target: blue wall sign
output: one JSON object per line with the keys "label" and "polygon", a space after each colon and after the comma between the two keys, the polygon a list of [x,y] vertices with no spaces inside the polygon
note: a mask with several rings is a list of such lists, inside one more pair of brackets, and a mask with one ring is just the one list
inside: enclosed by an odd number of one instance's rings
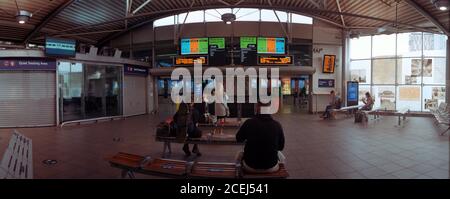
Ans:
{"label": "blue wall sign", "polygon": [[48,38],[50,37],[46,38],[45,53],[47,56],[66,57],[74,57],[76,54],[76,40],[65,39],[55,38]]}

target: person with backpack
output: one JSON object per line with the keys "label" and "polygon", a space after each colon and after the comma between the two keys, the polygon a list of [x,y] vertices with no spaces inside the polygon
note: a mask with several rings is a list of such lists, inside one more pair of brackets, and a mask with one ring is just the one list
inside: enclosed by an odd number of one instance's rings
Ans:
{"label": "person with backpack", "polygon": [[[201,130],[197,127],[200,119],[200,114],[197,109],[195,109],[193,101],[190,105],[183,102],[180,105],[178,110],[174,116],[173,120],[176,126],[177,132],[177,137],[182,139],[191,138],[201,138],[202,134]],[[186,156],[190,156],[191,154],[189,147],[189,144],[185,143],[182,149],[185,153]],[[196,145],[195,143],[192,152],[198,156],[201,156],[197,143]]]}

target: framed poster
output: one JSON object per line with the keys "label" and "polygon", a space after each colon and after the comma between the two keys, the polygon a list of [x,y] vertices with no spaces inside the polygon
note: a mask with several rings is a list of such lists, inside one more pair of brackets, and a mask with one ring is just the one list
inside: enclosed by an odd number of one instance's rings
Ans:
{"label": "framed poster", "polygon": [[323,62],[323,73],[334,73],[335,69],[336,55],[324,55]]}

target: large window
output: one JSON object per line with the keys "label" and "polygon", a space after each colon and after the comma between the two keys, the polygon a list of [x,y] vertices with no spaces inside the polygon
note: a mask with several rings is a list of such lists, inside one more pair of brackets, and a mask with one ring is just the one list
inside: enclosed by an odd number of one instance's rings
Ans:
{"label": "large window", "polygon": [[59,81],[59,86],[61,94],[60,103],[60,115],[63,122],[110,116],[117,116],[122,114],[122,97],[121,93],[122,87],[122,71],[121,67],[115,66],[94,65],[77,63],[61,62],[58,65]]}
{"label": "large window", "polygon": [[154,27],[164,26],[171,25],[186,23],[218,22],[222,22],[221,16],[226,13],[234,13],[236,16],[236,21],[251,21],[274,22],[278,22],[278,20],[284,23],[309,24],[310,26],[313,22],[311,17],[301,15],[277,10],[275,11],[266,9],[246,8],[222,8],[218,9],[212,9],[189,12],[190,13],[183,13],[159,19],[154,21]]}
{"label": "large window", "polygon": [[398,110],[406,108],[412,111],[428,111],[430,107],[436,107],[441,102],[445,101],[445,93],[446,63],[446,43],[448,38],[444,35],[416,32],[407,33],[361,37],[350,41],[350,50],[349,79],[360,82],[360,97],[366,92],[371,92],[375,99],[375,104],[374,108],[378,108],[388,110]]}

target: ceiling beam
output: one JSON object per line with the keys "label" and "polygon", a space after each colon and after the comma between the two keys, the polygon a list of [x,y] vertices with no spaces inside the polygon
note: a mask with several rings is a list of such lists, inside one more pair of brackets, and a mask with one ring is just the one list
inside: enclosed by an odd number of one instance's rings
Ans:
{"label": "ceiling beam", "polygon": [[[342,13],[342,10],[340,4],[340,0],[336,0],[337,7],[339,12],[340,13]],[[343,15],[341,14],[340,15],[341,20],[343,27],[346,27],[345,21]]]}
{"label": "ceiling beam", "polygon": [[320,9],[325,9],[325,0],[307,0],[316,7]]}
{"label": "ceiling beam", "polygon": [[231,4],[227,2],[226,2],[223,0],[219,0],[217,1],[228,6],[231,6]]}
{"label": "ceiling beam", "polygon": [[138,12],[153,0],[148,0],[143,3],[137,8],[132,12],[133,15],[137,13]]}
{"label": "ceiling beam", "polygon": [[412,0],[404,0],[407,4],[413,8],[428,20],[439,29],[444,32],[447,36],[450,36],[450,31],[446,28],[434,17],[420,5],[416,2]]}
{"label": "ceiling beam", "polygon": [[45,17],[43,21],[34,28],[32,32],[29,33],[23,42],[25,44],[29,42],[36,34],[40,32],[42,28],[43,28],[53,19],[60,13],[75,2],[78,0],[66,0],[65,2],[58,7]]}

